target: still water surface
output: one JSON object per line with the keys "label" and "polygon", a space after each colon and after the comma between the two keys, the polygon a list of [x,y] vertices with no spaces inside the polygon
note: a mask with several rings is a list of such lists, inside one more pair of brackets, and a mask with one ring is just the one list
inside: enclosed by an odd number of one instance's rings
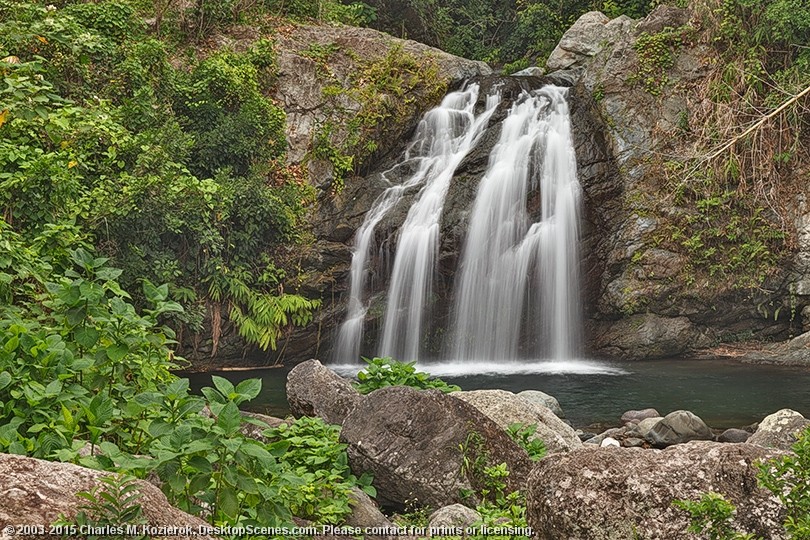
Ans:
{"label": "still water surface", "polygon": [[[663,414],[679,409],[691,410],[714,428],[739,427],[759,421],[765,416],[782,408],[791,408],[810,418],[810,370],[784,367],[747,365],[731,361],[708,360],[659,360],[639,362],[594,362],[515,364],[455,364],[423,365],[418,367],[466,390],[499,388],[516,392],[524,390],[540,390],[557,397],[569,421],[578,427],[597,424],[618,425],[621,414],[626,410],[653,407]],[[194,391],[211,384],[211,374],[225,377],[235,383],[245,379],[259,377],[263,379],[262,393],[247,406],[255,411],[282,417],[289,412],[285,391],[287,368],[188,374]],[[332,366],[346,376],[353,370],[348,366]]]}

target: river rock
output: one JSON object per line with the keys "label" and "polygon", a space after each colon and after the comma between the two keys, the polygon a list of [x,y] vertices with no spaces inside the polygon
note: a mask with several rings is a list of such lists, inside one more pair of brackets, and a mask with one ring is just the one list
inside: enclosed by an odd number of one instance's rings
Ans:
{"label": "river rock", "polygon": [[565,419],[565,415],[558,401],[555,397],[538,390],[526,390],[515,394],[519,397],[528,401],[537,403],[549,409],[560,419]]}
{"label": "river rock", "polygon": [[768,448],[776,448],[784,450],[790,450],[791,446],[796,442],[797,437],[802,431],[810,426],[810,420],[807,420],[802,414],[790,409],[783,409],[764,418],[760,423],[756,431],[748,440],[749,443],[754,444]]}
{"label": "river rock", "polygon": [[619,428],[611,428],[590,439],[586,440],[586,444],[589,444],[601,446],[604,440],[611,438],[615,440],[623,439],[628,432],[628,427],[621,427]]}
{"label": "river rock", "polygon": [[640,410],[630,410],[622,414],[621,421],[624,424],[637,424],[643,420],[648,418],[661,417],[660,413],[655,408],[647,408]]}
{"label": "river rock", "polygon": [[[67,463],[52,462],[16,455],[0,454],[0,476],[2,483],[0,490],[0,540],[37,539],[42,535],[10,534],[6,527],[27,525],[47,528],[63,515],[71,522],[87,501],[75,495],[79,492],[88,492],[106,485],[99,480],[110,474]],[[171,506],[162,492],[156,487],[146,481],[136,480],[140,497],[137,502],[142,508],[144,516],[150,526],[158,527],[189,528],[195,533],[208,527],[208,523]],[[215,539],[207,534],[180,534],[160,537],[169,540],[193,539]]]}
{"label": "river rock", "polygon": [[740,443],[748,441],[752,434],[742,429],[731,428],[726,430],[716,438],[718,442],[729,443]]}
{"label": "river rock", "polygon": [[648,433],[647,440],[656,447],[664,447],[683,443],[694,440],[712,440],[714,436],[710,428],[696,415],[689,411],[679,410],[670,413],[654,425]]}
{"label": "river rock", "polygon": [[289,372],[286,387],[287,397],[291,411],[296,417],[305,416],[318,416],[324,419],[327,423],[340,425],[350,412],[364,398],[354,388],[349,381],[341,377],[331,370],[325,367],[317,360],[313,359],[299,364]]}
{"label": "river rock", "polygon": [[621,443],[616,439],[612,437],[605,437],[601,442],[599,446],[603,448],[610,447],[621,447]]}
{"label": "river rock", "polygon": [[520,423],[526,425],[536,425],[535,438],[540,438],[544,443],[548,453],[565,452],[575,448],[579,448],[582,444],[574,429],[558,418],[549,408],[534,402],[530,402],[510,392],[502,390],[478,390],[472,391],[456,392],[452,394],[455,398],[469,403],[493,420],[504,429],[515,423]]}
{"label": "river rock", "polygon": [[357,487],[353,487],[349,496],[351,513],[344,523],[348,526],[361,528],[374,527],[393,527],[391,521],[382,513],[377,505],[367,494]]}
{"label": "river rock", "polygon": [[468,403],[436,390],[421,391],[408,387],[397,386],[382,388],[371,393],[354,408],[344,420],[340,438],[346,444],[351,466],[355,474],[373,473],[378,502],[400,510],[408,504],[416,504],[433,508],[465,502],[462,491],[480,488],[483,484],[482,470],[472,467],[461,467],[465,463],[474,463],[477,457],[486,456],[484,460],[489,466],[505,462],[511,473],[507,480],[509,490],[519,489],[527,478],[532,463],[525,451],[512,441],[499,425]]}
{"label": "river rock", "polygon": [[439,509],[429,516],[429,529],[443,528],[448,529],[466,528],[481,520],[481,514],[475,510],[461,504],[453,504]]}
{"label": "river rock", "polygon": [[639,437],[646,440],[649,440],[651,430],[659,421],[663,420],[663,417],[652,417],[642,420],[636,424],[631,424],[628,428],[628,435],[632,437]]}
{"label": "river rock", "polygon": [[780,456],[781,452],[746,444],[724,444],[707,441],[694,441],[662,450],[646,450],[638,448],[598,448],[548,456],[539,462],[529,478],[527,497],[527,518],[540,540],[578,539],[607,540],[638,538],[681,540],[696,538],[687,531],[690,521],[688,513],[671,505],[677,499],[698,500],[702,494],[711,491],[722,493],[736,505],[735,526],[773,540],[786,538],[780,531],[784,515],[780,504],[768,491],[758,486],[754,464],[760,460]]}

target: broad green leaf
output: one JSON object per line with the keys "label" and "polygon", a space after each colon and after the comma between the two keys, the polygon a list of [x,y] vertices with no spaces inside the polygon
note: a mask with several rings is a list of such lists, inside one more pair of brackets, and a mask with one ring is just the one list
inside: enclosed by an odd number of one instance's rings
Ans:
{"label": "broad green leaf", "polygon": [[114,362],[117,362],[121,360],[126,356],[129,351],[129,347],[123,343],[117,343],[111,346],[106,349],[106,354],[109,359]]}

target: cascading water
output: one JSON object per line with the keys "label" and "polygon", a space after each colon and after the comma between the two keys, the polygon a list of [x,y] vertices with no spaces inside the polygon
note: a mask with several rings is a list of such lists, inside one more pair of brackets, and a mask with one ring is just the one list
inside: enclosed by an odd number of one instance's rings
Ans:
{"label": "cascading water", "polygon": [[475,145],[500,100],[497,94],[488,96],[485,111],[476,118],[474,111],[478,90],[477,85],[469,99],[459,96],[453,99],[453,105],[459,106],[434,109],[435,116],[426,128],[433,132],[430,152],[436,156],[437,162],[425,180],[425,184],[417,200],[411,207],[400,232],[388,294],[380,351],[382,355],[410,361],[418,361],[422,340],[423,320],[431,292],[439,244],[439,228],[446,194],[456,169],[463,159]]}
{"label": "cascading water", "polygon": [[[578,227],[581,199],[565,89],[548,85],[542,89],[521,94],[502,123],[500,138],[490,154],[488,168],[480,183],[469,221],[469,227],[455,282],[452,322],[444,348],[446,357],[480,371],[507,360],[549,358],[558,361],[576,359],[582,339],[580,319]],[[335,357],[340,362],[357,362],[368,304],[365,300],[369,257],[376,227],[410,188],[421,187],[400,230],[390,278],[382,333],[376,354],[406,361],[419,361],[429,309],[439,243],[440,222],[448,189],[458,166],[479,140],[501,99],[497,94],[488,96],[484,112],[476,116],[474,110],[480,88],[474,83],[462,91],[449,94],[441,105],[424,116],[404,161],[397,166],[416,171],[402,183],[388,188],[376,201],[355,238],[347,319],[340,328]],[[536,213],[539,205],[539,221],[532,223],[531,215]]]}
{"label": "cascading water", "polygon": [[[528,357],[546,356],[556,360],[574,359],[581,344],[578,235],[581,190],[577,177],[565,89],[548,86],[520,97],[504,121],[499,142],[492,150],[488,169],[481,182],[470,219],[469,230],[456,283],[456,303],[450,357],[462,361],[498,361],[519,359],[522,328],[540,338]],[[541,220],[530,225],[527,198],[531,188],[539,188],[541,199]],[[538,321],[536,328],[526,321]]]}
{"label": "cascading water", "polygon": [[483,131],[499,100],[498,96],[489,96],[485,112],[476,117],[474,109],[479,93],[478,84],[470,84],[465,90],[448,94],[439,106],[426,114],[418,126],[415,137],[399,167],[412,166],[416,171],[404,182],[387,188],[376,201],[356,235],[350,273],[351,282],[347,317],[339,330],[335,356],[338,361],[357,361],[363,334],[363,325],[368,306],[365,296],[369,257],[376,227],[410,187],[423,186],[417,202],[412,207],[402,228],[392,276],[381,349],[400,358],[416,359],[425,302],[429,295],[438,239],[438,223],[449,183],[457,166],[474,146]]}

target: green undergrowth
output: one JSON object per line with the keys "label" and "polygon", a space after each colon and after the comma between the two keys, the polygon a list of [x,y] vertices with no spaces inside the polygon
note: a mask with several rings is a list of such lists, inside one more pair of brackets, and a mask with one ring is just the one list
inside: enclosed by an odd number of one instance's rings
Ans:
{"label": "green undergrowth", "polygon": [[461,390],[458,386],[448,384],[440,379],[431,377],[428,373],[416,371],[415,362],[409,363],[398,362],[388,357],[382,358],[363,359],[368,365],[356,375],[358,380],[354,387],[362,394],[367,394],[378,389],[391,386],[407,386],[419,389],[438,389],[445,393],[453,392]]}
{"label": "green undergrowth", "polygon": [[[212,377],[213,387],[203,389],[202,396],[190,394],[189,381],[171,374],[183,361],[172,353],[175,333],[160,322],[166,314],[183,312],[181,305],[169,299],[168,286],[142,283],[147,305],[139,312],[117,281],[122,272],[108,265],[107,258],[94,256],[75,228],[49,229],[29,245],[0,220],[0,415],[0,451],[65,462],[142,478],[155,474],[171,504],[215,524],[280,526],[292,524],[292,515],[312,520],[316,524],[337,524],[349,514],[349,492],[355,485],[373,493],[369,477],[357,478],[349,470],[345,446],[338,441],[338,428],[308,417],[272,428],[238,410],[261,392],[261,381],[253,378],[234,385],[221,377]],[[120,512],[119,517],[138,518],[132,492],[126,485],[110,485],[117,494],[106,496],[96,492],[83,495],[91,507],[78,520],[99,520],[98,512]],[[240,430],[248,423],[263,428],[263,442],[246,437]]]}

